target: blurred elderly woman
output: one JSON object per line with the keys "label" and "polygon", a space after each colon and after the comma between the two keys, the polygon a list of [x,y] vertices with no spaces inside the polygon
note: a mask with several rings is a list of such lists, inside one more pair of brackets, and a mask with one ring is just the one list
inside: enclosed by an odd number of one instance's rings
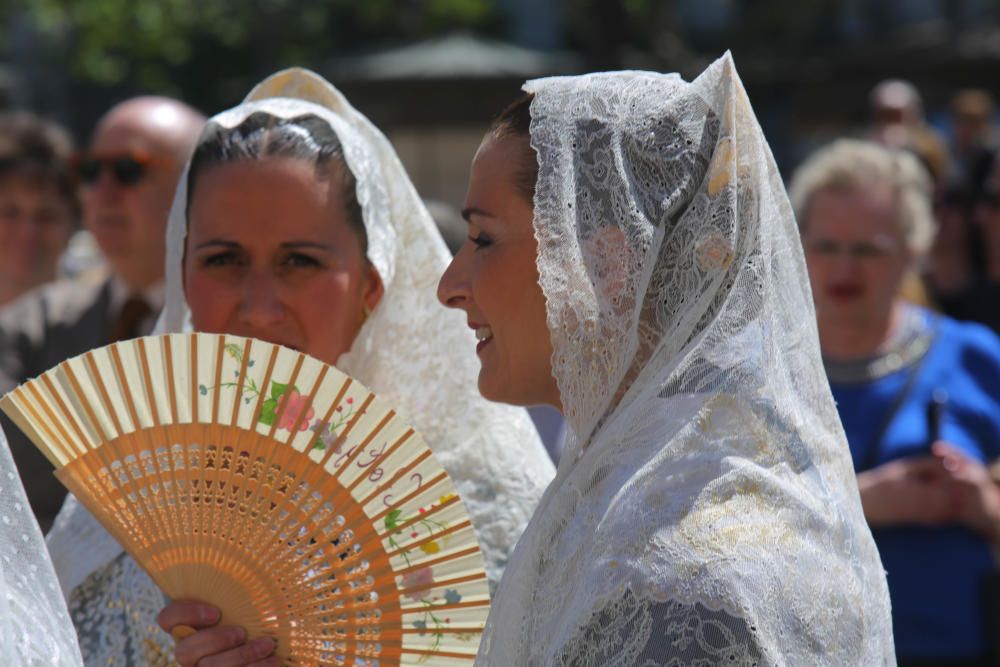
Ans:
{"label": "blurred elderly woman", "polygon": [[850,445],[864,509],[888,574],[897,655],[900,665],[980,665],[989,652],[982,600],[983,580],[993,566],[989,543],[1000,530],[1000,499],[983,465],[1000,453],[1000,340],[983,326],[958,322],[911,304],[900,296],[904,278],[919,266],[934,238],[929,177],[913,156],[861,142],[841,140],[815,154],[795,174],[790,193],[801,231],[816,308],[824,363]]}
{"label": "blurred elderly woman", "polygon": [[72,150],[72,141],[64,128],[26,112],[0,114],[0,305],[5,304],[32,288],[56,278],[58,261],[78,223],[79,204],[69,162]]}

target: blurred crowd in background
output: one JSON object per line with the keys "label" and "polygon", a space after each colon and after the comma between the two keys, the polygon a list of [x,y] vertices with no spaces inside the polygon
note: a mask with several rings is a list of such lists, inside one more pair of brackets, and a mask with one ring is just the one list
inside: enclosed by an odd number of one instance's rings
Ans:
{"label": "blurred crowd in background", "polygon": [[[228,37],[215,35],[218,60],[211,60],[212,23],[186,2],[165,3],[159,18],[136,14],[131,36],[113,36],[102,58],[90,40],[95,21],[119,28],[128,11],[109,0],[93,3],[95,17],[69,3],[46,0],[33,9],[9,9],[0,129],[0,390],[5,390],[88,348],[149,332],[162,302],[163,233],[173,190],[202,118],[239,102],[241,83],[284,65],[299,64],[322,70],[388,132],[453,252],[466,236],[459,214],[468,165],[486,123],[527,77],[627,66],[691,72],[730,45],[791,191],[811,275],[824,358],[858,472],[863,504],[888,572],[900,664],[978,664],[1000,649],[1000,602],[993,555],[1000,552],[1000,167],[999,59],[998,2],[761,2],[752,22],[746,2],[616,3],[500,2],[372,3],[367,15],[341,2],[321,10],[275,1],[293,25],[328,25],[347,16],[361,27],[329,29],[348,45],[321,58],[310,51],[323,37],[306,27],[299,51],[269,42],[249,56],[261,27],[237,18]],[[30,497],[43,529],[50,526],[64,494],[42,458],[4,421]],[[560,418],[540,409],[533,415],[554,459],[558,459]],[[78,61],[50,48],[53,33],[81,54]],[[170,21],[193,35],[186,47],[170,37]],[[397,42],[364,49],[364,35],[388,35]],[[246,7],[259,20],[264,9]]]}

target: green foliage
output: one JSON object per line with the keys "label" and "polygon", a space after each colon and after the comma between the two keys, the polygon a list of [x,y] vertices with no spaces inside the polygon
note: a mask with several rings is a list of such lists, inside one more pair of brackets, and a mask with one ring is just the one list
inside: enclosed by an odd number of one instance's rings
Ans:
{"label": "green foliage", "polygon": [[78,85],[109,88],[143,89],[178,95],[211,109],[235,102],[227,93],[237,90],[277,68],[297,64],[318,68],[335,56],[426,38],[460,28],[488,31],[499,23],[491,0],[331,0],[307,2],[300,0],[9,0],[0,7],[0,19],[7,25],[15,17],[36,27],[49,57],[68,68]]}

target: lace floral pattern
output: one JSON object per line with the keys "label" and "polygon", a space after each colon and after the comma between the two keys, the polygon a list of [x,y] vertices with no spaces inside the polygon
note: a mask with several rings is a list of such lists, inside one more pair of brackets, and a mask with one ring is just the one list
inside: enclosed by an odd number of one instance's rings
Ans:
{"label": "lace floral pattern", "polygon": [[38,526],[32,514],[5,437],[0,431],[0,664],[24,667],[73,667],[82,664],[73,628]]}
{"label": "lace floral pattern", "polygon": [[534,218],[540,276],[554,348],[553,366],[571,430],[559,469],[518,546],[498,590],[476,664],[480,665],[894,665],[889,602],[883,569],[863,516],[848,449],[823,372],[809,284],[797,230],[781,180],[728,53],[690,84],[675,76],[635,71],[529,81],[525,90],[534,93],[530,134],[539,165]]}
{"label": "lace floral pattern", "polygon": [[[479,537],[491,586],[496,585],[514,545],[553,474],[552,465],[525,410],[492,404],[479,397],[477,386],[479,363],[475,355],[475,338],[459,313],[442,308],[436,298],[436,285],[451,256],[387,139],[349,104],[332,86],[308,71],[292,69],[274,75],[256,87],[243,105],[214,117],[209,124],[232,127],[257,110],[285,118],[311,112],[328,121],[343,145],[347,162],[358,183],[357,189],[369,242],[369,257],[385,284],[384,296],[362,327],[349,352],[342,356],[336,365],[386,400],[423,436],[454,481]],[[191,328],[180,277],[185,233],[186,170],[181,178],[167,230],[167,304],[157,329],[161,333]],[[50,538],[50,548],[58,562],[71,560],[61,555],[72,549],[76,531],[86,530],[85,510],[73,502],[64,508],[63,513],[60,532]],[[65,589],[73,590],[90,573],[108,562],[104,557],[67,564],[73,575],[60,576]]]}
{"label": "lace floral pattern", "polygon": [[173,658],[173,640],[156,624],[156,615],[167,603],[167,599],[130,557],[121,553],[105,567],[97,572],[73,591],[69,603],[71,616],[77,629],[82,652],[87,658],[87,664],[96,667],[171,667],[177,664]]}

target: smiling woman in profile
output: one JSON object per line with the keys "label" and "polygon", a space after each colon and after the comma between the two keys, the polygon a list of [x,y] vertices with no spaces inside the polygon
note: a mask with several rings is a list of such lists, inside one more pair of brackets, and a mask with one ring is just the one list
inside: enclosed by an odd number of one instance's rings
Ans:
{"label": "smiling woman in profile", "polygon": [[673,74],[614,72],[533,81],[486,135],[473,162],[466,204],[469,238],[440,282],[440,301],[463,311],[479,336],[480,389],[485,397],[521,405],[541,400],[562,409],[570,432],[556,475],[517,546],[495,597],[476,664],[485,666],[870,665],[895,664],[885,576],[862,512],[848,450],[823,370],[802,250],[783,184],[728,54],[690,84]]}

